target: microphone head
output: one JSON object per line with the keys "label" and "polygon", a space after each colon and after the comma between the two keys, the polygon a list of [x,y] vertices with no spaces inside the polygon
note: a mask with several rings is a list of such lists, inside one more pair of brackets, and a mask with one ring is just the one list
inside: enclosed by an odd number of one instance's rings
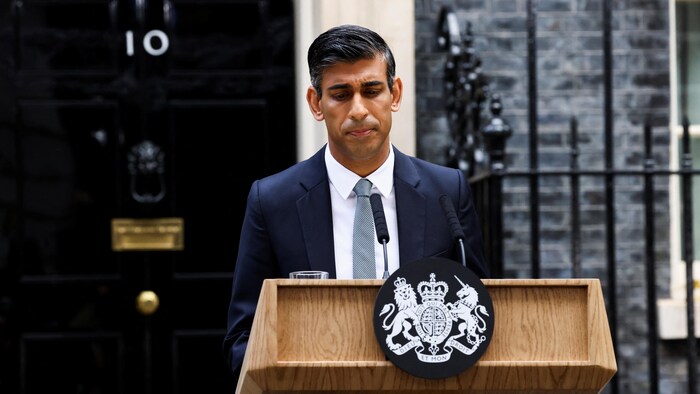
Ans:
{"label": "microphone head", "polygon": [[389,242],[389,234],[382,203],[380,194],[375,193],[370,195],[370,202],[373,214],[375,225],[377,237],[379,243]]}
{"label": "microphone head", "polygon": [[462,227],[455,210],[452,201],[448,196],[444,194],[440,196],[439,201],[448,222],[452,236],[454,240],[464,240],[465,236]]}

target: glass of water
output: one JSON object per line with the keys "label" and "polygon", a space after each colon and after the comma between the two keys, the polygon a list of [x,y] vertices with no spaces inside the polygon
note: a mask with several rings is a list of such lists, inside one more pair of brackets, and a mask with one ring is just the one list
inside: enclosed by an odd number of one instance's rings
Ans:
{"label": "glass of water", "polygon": [[329,279],[329,273],[324,271],[296,271],[290,273],[289,276],[290,279]]}

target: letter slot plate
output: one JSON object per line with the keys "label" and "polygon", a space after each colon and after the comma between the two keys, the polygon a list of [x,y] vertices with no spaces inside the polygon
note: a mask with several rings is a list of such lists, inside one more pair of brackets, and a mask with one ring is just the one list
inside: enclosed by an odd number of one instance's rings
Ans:
{"label": "letter slot plate", "polygon": [[184,220],[181,218],[153,218],[145,219],[123,218],[114,218],[112,221],[112,251],[178,251],[184,249]]}

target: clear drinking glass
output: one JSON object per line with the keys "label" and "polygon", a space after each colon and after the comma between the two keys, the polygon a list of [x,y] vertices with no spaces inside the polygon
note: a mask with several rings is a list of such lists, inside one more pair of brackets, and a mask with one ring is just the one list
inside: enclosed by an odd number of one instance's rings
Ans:
{"label": "clear drinking glass", "polygon": [[324,271],[296,271],[290,273],[289,276],[290,279],[329,279],[329,273]]}

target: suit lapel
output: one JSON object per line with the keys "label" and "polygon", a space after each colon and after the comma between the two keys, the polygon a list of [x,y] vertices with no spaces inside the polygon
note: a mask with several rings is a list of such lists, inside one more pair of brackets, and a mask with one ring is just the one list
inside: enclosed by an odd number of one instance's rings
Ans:
{"label": "suit lapel", "polygon": [[394,181],[398,225],[400,265],[423,258],[424,253],[426,234],[426,206],[425,197],[416,189],[421,180],[409,157],[394,149],[395,154]]}
{"label": "suit lapel", "polygon": [[300,182],[308,192],[297,201],[297,208],[310,267],[311,270],[327,271],[330,278],[336,278],[331,202],[327,174],[323,157],[324,149],[322,149],[309,160],[307,168]]}
{"label": "suit lapel", "polygon": [[[296,202],[311,270],[328,271],[331,279],[336,277],[331,203],[327,173],[323,156],[325,151],[322,149],[310,159],[305,173],[300,183],[308,192]],[[395,155],[394,180],[398,223],[400,264],[407,263],[423,258],[424,254],[426,234],[426,199],[417,189],[420,182],[420,178],[410,158],[394,148]]]}

